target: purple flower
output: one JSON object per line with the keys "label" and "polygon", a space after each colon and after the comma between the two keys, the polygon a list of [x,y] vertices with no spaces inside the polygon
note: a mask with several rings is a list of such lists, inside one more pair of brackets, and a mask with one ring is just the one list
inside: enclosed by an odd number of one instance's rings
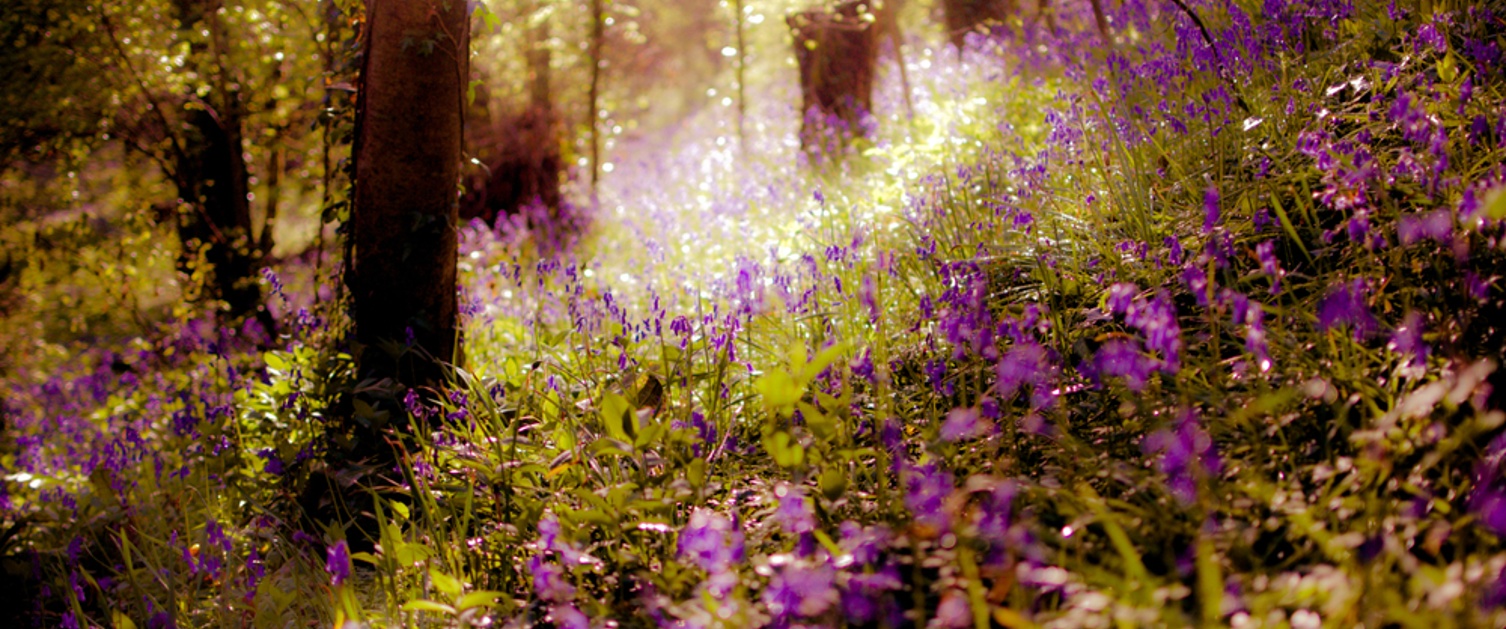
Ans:
{"label": "purple flower", "polygon": [[1481,525],[1498,536],[1506,537],[1506,479],[1502,478],[1503,459],[1506,459],[1506,435],[1496,437],[1487,447],[1485,455],[1480,462],[1476,464],[1474,472],[1474,487],[1469,496],[1469,510],[1476,515]]}
{"label": "purple flower", "polygon": [[1133,340],[1111,339],[1100,348],[1090,363],[1084,365],[1082,370],[1093,380],[1101,384],[1102,378],[1107,376],[1120,377],[1132,391],[1141,392],[1148,383],[1150,377],[1157,367],[1156,361],[1142,352],[1139,343]]}
{"label": "purple flower", "polygon": [[269,474],[276,476],[281,476],[286,471],[282,462],[275,449],[269,448],[264,448],[257,452],[257,456],[265,460],[264,470]]}
{"label": "purple flower", "polygon": [[940,429],[940,437],[943,441],[954,442],[981,437],[992,433],[994,428],[992,423],[982,418],[978,407],[965,407],[952,410],[947,416]]}
{"label": "purple flower", "polygon": [[1366,284],[1363,279],[1356,279],[1347,284],[1331,287],[1327,294],[1319,303],[1317,328],[1321,331],[1326,331],[1335,327],[1346,325],[1350,327],[1355,340],[1363,340],[1378,331],[1379,325],[1370,312],[1365,299]]}
{"label": "purple flower", "polygon": [[906,490],[904,504],[913,517],[916,525],[938,535],[950,528],[950,515],[945,509],[945,502],[953,488],[952,474],[937,468],[933,463],[918,467],[908,467],[904,474]]}
{"label": "purple flower", "polygon": [[1242,295],[1235,294],[1241,301],[1241,305],[1234,309],[1234,319],[1236,325],[1242,323],[1246,326],[1245,339],[1245,349],[1256,357],[1259,371],[1263,373],[1269,370],[1272,366],[1266,334],[1263,326],[1264,312],[1262,305],[1257,302],[1250,301]]}
{"label": "purple flower", "polygon": [[1489,297],[1491,288],[1497,278],[1483,278],[1473,271],[1465,271],[1465,279],[1467,294],[1472,298],[1482,305]]}
{"label": "purple flower", "polygon": [[870,348],[865,348],[861,353],[850,362],[849,366],[853,374],[871,383],[876,383],[877,381],[875,366],[872,360],[872,353]]}
{"label": "purple flower", "polygon": [[959,589],[949,589],[943,596],[933,620],[928,626],[938,629],[964,629],[973,625],[973,615],[966,595]]}
{"label": "purple flower", "polygon": [[1044,349],[1034,343],[1013,346],[1001,359],[996,369],[997,375],[996,392],[1003,398],[1009,398],[1023,386],[1037,382],[1046,358]]}
{"label": "purple flower", "polygon": [[1012,504],[1017,492],[1016,486],[1012,482],[1004,481],[999,483],[981,497],[978,504],[978,508],[974,513],[974,523],[978,537],[995,545],[1002,546],[1007,539],[1011,523]]}
{"label": "purple flower", "polygon": [[927,360],[924,368],[929,382],[937,394],[950,395],[952,391],[952,387],[951,383],[946,382],[945,378],[947,369],[945,361],[935,360]]}
{"label": "purple flower", "polygon": [[1106,305],[1111,313],[1115,315],[1121,315],[1129,312],[1139,291],[1138,287],[1133,284],[1123,283],[1116,283],[1110,287],[1109,294],[1106,300]]}
{"label": "purple flower", "polygon": [[735,575],[731,575],[732,567],[744,560],[744,535],[735,522],[731,519],[706,509],[696,509],[692,513],[689,521],[680,534],[678,545],[678,556],[691,562],[711,575],[713,581],[721,581],[718,577],[731,576],[735,586]]}
{"label": "purple flower", "polygon": [[780,483],[774,490],[778,503],[772,517],[788,534],[799,535],[813,532],[817,528],[814,513],[801,488],[787,483]]}
{"label": "purple flower", "polygon": [[332,586],[340,586],[350,577],[351,564],[346,540],[340,540],[327,549],[326,571],[331,577]]}
{"label": "purple flower", "polygon": [[1263,232],[1266,228],[1272,224],[1272,220],[1270,214],[1270,210],[1263,206],[1256,210],[1252,218],[1254,229],[1257,233]]}
{"label": "purple flower", "polygon": [[855,625],[867,625],[883,618],[889,620],[888,626],[900,626],[899,610],[893,593],[904,586],[897,565],[887,564],[873,572],[869,573],[852,574],[847,579],[840,598],[842,609],[849,622]]}
{"label": "purple flower", "polygon": [[1142,448],[1147,455],[1160,455],[1156,465],[1167,477],[1168,490],[1183,503],[1190,503],[1195,499],[1197,479],[1206,474],[1218,474],[1222,467],[1211,437],[1200,427],[1196,411],[1188,409],[1183,411],[1175,427],[1158,431],[1148,436],[1142,444]]}
{"label": "purple flower", "polygon": [[1201,266],[1195,263],[1190,263],[1183,269],[1182,279],[1200,307],[1206,307],[1210,304],[1208,292],[1209,283],[1207,275]]}
{"label": "purple flower", "polygon": [[590,629],[590,619],[580,610],[572,604],[568,603],[550,605],[549,618],[557,629]]}
{"label": "purple flower", "polygon": [[876,302],[876,290],[874,281],[871,275],[865,275],[860,290],[860,299],[867,311],[870,324],[877,322],[880,316],[880,309]]}
{"label": "purple flower", "polygon": [[572,565],[594,561],[578,547],[563,536],[562,529],[557,515],[552,512],[546,512],[541,518],[538,525],[538,531],[540,538],[539,544],[542,549],[559,553],[561,562],[567,565]]}
{"label": "purple flower", "polygon": [[1439,52],[1447,52],[1447,42],[1445,37],[1439,30],[1435,21],[1429,21],[1421,26],[1418,30],[1417,35],[1417,39],[1414,48],[1414,52],[1421,53],[1425,51],[1425,46]]}
{"label": "purple flower", "polygon": [[1184,250],[1179,240],[1174,236],[1167,236],[1163,241],[1163,245],[1166,246],[1168,253],[1168,263],[1174,266],[1179,266],[1183,263]]}
{"label": "purple flower", "polygon": [[892,538],[892,533],[887,526],[879,525],[864,527],[853,521],[843,521],[839,528],[842,538],[839,546],[852,557],[854,565],[861,567],[877,564]]}
{"label": "purple flower", "polygon": [[776,620],[785,620],[795,617],[814,617],[823,614],[837,601],[838,593],[835,587],[835,570],[826,562],[814,563],[794,561],[783,564],[774,575],[762,595],[762,599]]}
{"label": "purple flower", "polygon": [[1221,199],[1219,191],[1216,186],[1211,185],[1206,189],[1204,199],[1205,219],[1203,225],[1203,233],[1210,233],[1218,223],[1220,219],[1220,207]]}
{"label": "purple flower", "polygon": [[1409,358],[1407,365],[1415,367],[1424,366],[1430,351],[1428,344],[1423,340],[1424,327],[1425,323],[1423,315],[1416,311],[1411,311],[1405,317],[1402,323],[1393,333],[1389,346],[1390,350]]}
{"label": "purple flower", "polygon": [[1281,280],[1283,272],[1274,252],[1274,241],[1265,241],[1258,244],[1256,248],[1257,256],[1263,272],[1270,278],[1272,284],[1270,290],[1272,295],[1279,294],[1281,290]]}
{"label": "purple flower", "polygon": [[1398,238],[1403,245],[1410,245],[1425,239],[1435,240],[1440,243],[1449,243],[1452,234],[1453,218],[1451,212],[1447,210],[1437,210],[1432,212],[1406,215],[1399,220],[1397,230]]}
{"label": "purple flower", "polygon": [[1126,322],[1144,335],[1147,349],[1161,353],[1163,361],[1162,369],[1169,373],[1174,373],[1178,370],[1180,353],[1182,346],[1176,308],[1168,295],[1162,292],[1150,301],[1137,300],[1126,317]]}
{"label": "purple flower", "polygon": [[535,555],[529,559],[528,567],[533,579],[535,593],[543,600],[556,603],[563,603],[572,600],[575,594],[575,587],[566,579],[564,569],[559,565],[546,561],[541,555]]}

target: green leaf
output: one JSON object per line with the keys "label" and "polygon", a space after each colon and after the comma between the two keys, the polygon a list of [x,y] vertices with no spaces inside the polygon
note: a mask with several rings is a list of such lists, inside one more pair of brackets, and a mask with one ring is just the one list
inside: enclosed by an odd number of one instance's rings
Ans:
{"label": "green leaf", "polygon": [[792,442],[791,436],[787,432],[779,431],[764,440],[764,444],[770,455],[779,466],[789,468],[801,465],[805,459],[805,448],[799,444]]}
{"label": "green leaf", "polygon": [[788,415],[792,412],[794,404],[800,399],[803,389],[788,372],[776,370],[765,374],[757,379],[754,385],[755,389],[763,399],[769,409],[781,415]]}
{"label": "green leaf", "polygon": [[613,392],[607,391],[603,395],[599,414],[605,430],[610,437],[628,443],[633,443],[634,430],[630,404],[626,398]]}
{"label": "green leaf", "polygon": [[432,582],[439,591],[452,598],[459,596],[463,590],[463,584],[457,579],[436,569],[432,568],[429,571]]}
{"label": "green leaf", "polygon": [[353,561],[364,561],[374,566],[379,565],[380,559],[374,555],[368,552],[359,552],[350,554]]}
{"label": "green leaf", "polygon": [[478,607],[493,607],[503,595],[503,593],[494,591],[476,591],[464,595],[457,599],[455,607],[462,611]]}
{"label": "green leaf", "polygon": [[131,618],[119,610],[112,611],[112,623],[115,629],[137,629],[137,626]]}
{"label": "green leaf", "polygon": [[289,363],[277,352],[269,352],[264,353],[263,358],[268,370],[276,374],[286,373],[289,369]]}
{"label": "green leaf", "polygon": [[402,543],[397,546],[395,554],[395,558],[401,566],[412,566],[429,558],[433,553],[426,547],[422,545],[414,543]]}
{"label": "green leaf", "polygon": [[838,343],[819,352],[805,367],[802,374],[806,380],[813,380],[846,352],[846,343]]}
{"label": "green leaf", "polygon": [[421,611],[437,613],[448,615],[454,615],[458,612],[454,607],[433,601],[425,600],[413,600],[406,603],[401,606],[401,611]]}
{"label": "green leaf", "polygon": [[686,469],[686,477],[691,486],[697,490],[705,486],[707,472],[705,459],[697,458],[690,462]]}
{"label": "green leaf", "polygon": [[1506,220],[1506,186],[1498,186],[1487,191],[1483,194],[1481,203],[1487,217],[1493,220]]}
{"label": "green leaf", "polygon": [[824,496],[830,500],[835,500],[841,497],[848,485],[848,480],[846,472],[843,468],[832,464],[825,469],[819,479],[819,486]]}

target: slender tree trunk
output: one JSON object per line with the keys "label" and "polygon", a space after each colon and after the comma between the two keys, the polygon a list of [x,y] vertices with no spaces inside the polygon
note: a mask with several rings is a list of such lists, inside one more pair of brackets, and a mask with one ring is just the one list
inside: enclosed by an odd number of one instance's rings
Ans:
{"label": "slender tree trunk", "polygon": [[857,0],[844,0],[828,7],[808,10],[788,15],[786,21],[791,30],[801,83],[803,123],[801,131],[801,146],[809,155],[837,155],[850,139],[863,135],[863,118],[871,113],[880,26],[875,24],[877,16],[867,15],[868,5]]}
{"label": "slender tree trunk", "polygon": [[368,21],[354,157],[356,175],[352,217],[353,258],[350,271],[356,338],[363,347],[358,359],[363,377],[390,378],[410,387],[442,385],[446,364],[455,362],[458,337],[456,324],[457,188],[463,139],[463,112],[468,64],[469,17],[464,0],[368,0]]}
{"label": "slender tree trunk", "polygon": [[597,189],[601,168],[600,164],[599,107],[602,55],[605,21],[603,0],[592,0],[591,7],[592,24],[590,64],[591,70],[588,99],[589,109],[588,119],[590,140],[590,159],[591,163],[590,186],[592,205],[597,205]]}
{"label": "slender tree trunk", "polygon": [[176,6],[179,30],[208,29],[214,47],[198,42],[190,47],[191,62],[202,75],[215,77],[215,84],[208,97],[192,105],[186,116],[186,129],[175,170],[175,182],[182,202],[177,227],[185,260],[193,259],[201,248],[213,271],[203,286],[208,295],[225,301],[232,317],[257,316],[269,332],[273,321],[262,307],[260,287],[252,276],[259,258],[254,250],[250,204],[248,199],[249,177],[242,141],[242,112],[238,93],[231,87],[218,52],[223,34],[215,14],[219,4],[211,0],[179,0]]}
{"label": "slender tree trunk", "polygon": [[734,3],[737,53],[736,57],[737,127],[740,154],[746,155],[746,137],[745,128],[746,106],[745,88],[746,82],[746,61],[747,55],[745,37],[745,27],[744,0],[735,0]]}
{"label": "slender tree trunk", "polygon": [[[549,18],[539,19],[535,17],[530,20],[531,27],[527,31],[528,40],[527,63],[529,74],[529,90],[530,104],[533,108],[552,112],[553,106],[551,75],[552,54],[549,42],[551,35]],[[538,12],[541,3],[535,3],[533,11]]]}

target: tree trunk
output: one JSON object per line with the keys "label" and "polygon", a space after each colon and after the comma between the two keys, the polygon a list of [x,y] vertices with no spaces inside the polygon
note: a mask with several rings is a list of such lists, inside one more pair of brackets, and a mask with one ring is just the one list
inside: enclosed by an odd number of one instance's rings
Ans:
{"label": "tree trunk", "polygon": [[1004,22],[1015,9],[1014,0],[943,0],[945,25],[952,44],[960,51],[964,45],[966,35],[991,22],[998,23]]}
{"label": "tree trunk", "polygon": [[801,133],[802,148],[816,154],[839,150],[848,138],[862,134],[862,121],[871,111],[880,26],[874,26],[877,20],[863,15],[867,10],[867,4],[856,0],[846,0],[830,8],[805,11],[787,16],[787,22],[792,32],[801,81],[804,121]]}
{"label": "tree trunk", "polygon": [[590,176],[590,191],[592,206],[596,206],[598,202],[597,191],[601,171],[600,158],[600,148],[601,142],[599,136],[600,122],[599,118],[602,51],[604,40],[605,17],[603,0],[591,0],[591,11],[592,23],[589,61],[591,66],[588,100],[589,104],[588,122],[589,126],[591,171]]}
{"label": "tree trunk", "polygon": [[260,287],[252,276],[258,259],[254,247],[248,191],[249,179],[242,141],[242,112],[237,92],[231,88],[217,50],[222,36],[215,12],[218,3],[201,0],[179,0],[176,6],[179,30],[208,29],[215,49],[198,42],[190,47],[191,60],[202,76],[215,77],[216,83],[207,98],[191,105],[185,121],[187,127],[175,167],[175,183],[182,203],[176,223],[185,262],[194,259],[202,248],[205,260],[214,267],[202,287],[207,296],[225,300],[231,317],[257,316],[270,333],[272,321],[262,306]]}
{"label": "tree trunk", "polygon": [[368,0],[368,22],[354,158],[356,175],[352,217],[353,259],[349,270],[356,338],[362,346],[359,362],[362,377],[390,378],[407,387],[441,386],[447,364],[456,362],[457,184],[460,170],[470,17],[462,0]]}

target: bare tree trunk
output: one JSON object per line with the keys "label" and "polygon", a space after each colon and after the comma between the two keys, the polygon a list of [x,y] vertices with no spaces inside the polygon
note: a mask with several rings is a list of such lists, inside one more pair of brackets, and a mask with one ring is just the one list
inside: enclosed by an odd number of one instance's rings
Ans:
{"label": "bare tree trunk", "polygon": [[1014,0],[943,0],[945,25],[953,45],[960,51],[964,45],[966,35],[991,22],[1004,22],[1016,9]]}
{"label": "bare tree trunk", "polygon": [[862,133],[861,120],[871,112],[879,30],[872,16],[864,16],[869,6],[856,0],[846,0],[826,9],[814,9],[789,15],[786,20],[794,39],[794,50],[800,72],[804,121],[801,133],[802,148],[815,155],[838,148],[832,143],[840,144]]}
{"label": "bare tree trunk", "polygon": [[747,55],[745,37],[745,27],[744,0],[734,0],[736,45],[737,53],[736,61],[737,103],[737,128],[740,154],[746,155],[746,135],[745,131],[746,101],[745,93],[746,73],[745,69]]}
{"label": "bare tree trunk", "polygon": [[457,330],[456,266],[457,246],[457,185],[463,140],[463,112],[468,64],[469,17],[464,0],[367,0],[368,19],[354,155],[356,176],[352,216],[353,259],[349,270],[356,338],[362,346],[359,360],[362,377],[389,378],[410,387],[442,385],[447,364],[456,362]]}
{"label": "bare tree trunk", "polygon": [[605,21],[603,0],[592,0],[591,7],[592,26],[590,63],[592,64],[588,98],[589,109],[588,122],[589,126],[591,171],[590,178],[590,190],[592,206],[598,205],[597,190],[601,168],[600,164],[599,111],[601,68]]}
{"label": "bare tree trunk", "polygon": [[207,261],[214,268],[204,287],[209,295],[225,301],[233,317],[257,316],[270,333],[273,320],[262,306],[260,287],[252,276],[259,258],[254,250],[250,206],[248,198],[249,178],[242,141],[242,114],[240,101],[219,55],[223,35],[216,14],[219,3],[213,0],[179,0],[176,5],[179,30],[208,29],[213,47],[197,42],[190,49],[192,61],[202,75],[215,77],[216,84],[207,98],[197,102],[185,120],[187,128],[175,167],[174,178],[182,203],[176,227],[183,247],[183,260],[193,259],[201,248]]}
{"label": "bare tree trunk", "polygon": [[[549,43],[551,36],[550,22],[548,18],[541,19],[535,16],[530,19],[531,27],[527,30],[528,40],[527,63],[529,74],[529,90],[530,104],[534,108],[553,112],[553,103],[551,77],[552,52]],[[534,8],[535,12],[540,9],[536,1]]]}

